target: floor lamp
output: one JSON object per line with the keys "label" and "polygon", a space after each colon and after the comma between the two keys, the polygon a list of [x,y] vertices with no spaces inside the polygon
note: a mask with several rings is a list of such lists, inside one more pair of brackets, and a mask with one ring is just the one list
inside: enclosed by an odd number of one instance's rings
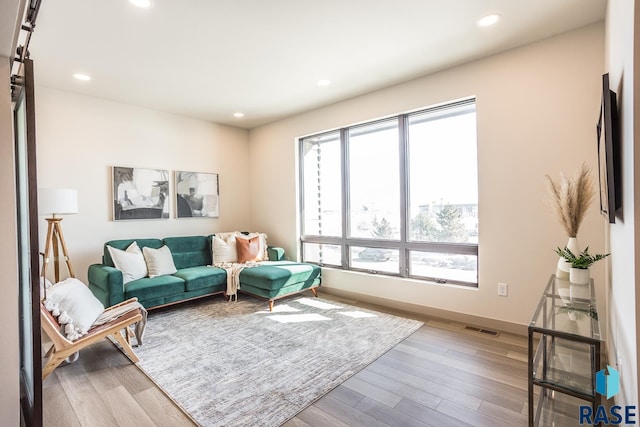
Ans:
{"label": "floor lamp", "polygon": [[53,256],[55,284],[60,280],[60,247],[62,251],[63,259],[66,263],[70,277],[75,277],[68,253],[67,247],[62,232],[61,224],[62,218],[56,216],[61,215],[76,214],[78,211],[77,194],[77,190],[73,189],[60,189],[42,188],[38,190],[38,206],[39,214],[52,216],[46,219],[48,225],[41,273],[41,277],[46,279],[47,269],[51,259],[50,255],[53,250]]}

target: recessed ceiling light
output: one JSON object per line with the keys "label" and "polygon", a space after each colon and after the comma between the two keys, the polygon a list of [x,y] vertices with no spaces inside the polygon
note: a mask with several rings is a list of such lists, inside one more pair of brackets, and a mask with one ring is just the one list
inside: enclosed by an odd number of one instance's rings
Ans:
{"label": "recessed ceiling light", "polygon": [[331,81],[327,79],[320,79],[322,80],[318,80],[317,85],[320,86],[329,86],[331,83]]}
{"label": "recessed ceiling light", "polygon": [[237,118],[241,118],[244,117],[244,113],[240,112],[237,112],[232,115]]}
{"label": "recessed ceiling light", "polygon": [[492,13],[494,14],[489,14],[483,17],[477,21],[477,25],[481,27],[487,27],[493,25],[499,21],[501,17],[501,15],[497,13]]}
{"label": "recessed ceiling light", "polygon": [[129,0],[131,4],[141,8],[147,8],[151,6],[151,1],[149,0]]}
{"label": "recessed ceiling light", "polygon": [[75,79],[83,81],[87,81],[91,80],[91,77],[89,75],[81,73],[77,73],[73,74],[73,76]]}

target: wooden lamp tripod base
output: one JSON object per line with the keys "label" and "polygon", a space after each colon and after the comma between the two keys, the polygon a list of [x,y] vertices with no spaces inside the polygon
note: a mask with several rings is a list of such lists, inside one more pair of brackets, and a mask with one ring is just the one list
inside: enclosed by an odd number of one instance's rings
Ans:
{"label": "wooden lamp tripod base", "polygon": [[41,277],[46,278],[47,269],[50,259],[51,261],[50,254],[53,249],[54,273],[55,283],[59,282],[60,274],[60,267],[59,246],[61,247],[64,261],[66,262],[70,277],[75,277],[68,253],[62,230],[60,223],[63,218],[54,218],[46,218],[48,224],[43,263],[41,273]]}

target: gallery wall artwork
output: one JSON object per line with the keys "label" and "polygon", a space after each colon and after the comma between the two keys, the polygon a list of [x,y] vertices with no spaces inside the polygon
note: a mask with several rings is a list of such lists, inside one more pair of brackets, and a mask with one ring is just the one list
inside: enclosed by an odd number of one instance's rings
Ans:
{"label": "gallery wall artwork", "polygon": [[168,170],[125,167],[113,166],[113,198],[114,208],[113,217],[115,221],[121,220],[144,219],[156,219],[169,218],[169,174]]}
{"label": "gallery wall artwork", "polygon": [[214,218],[219,217],[219,179],[218,174],[212,173],[205,173],[182,171],[175,171],[176,207],[176,214],[177,218],[191,218],[195,217]]}

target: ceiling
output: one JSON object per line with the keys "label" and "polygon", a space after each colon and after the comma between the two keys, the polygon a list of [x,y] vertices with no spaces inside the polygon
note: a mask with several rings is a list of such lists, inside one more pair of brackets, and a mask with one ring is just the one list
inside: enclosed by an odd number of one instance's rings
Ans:
{"label": "ceiling", "polygon": [[[250,128],[304,111],[316,108],[538,40],[604,19],[607,0],[322,0],[153,0],[150,9],[137,8],[127,0],[43,0],[29,51],[36,64],[36,84],[244,128]],[[486,13],[500,13],[502,18],[495,26],[479,28],[475,22]],[[72,73],[89,73],[92,81],[77,81]],[[330,86],[317,86],[319,79],[330,79]],[[243,118],[233,117],[236,112],[245,113]],[[15,1],[0,0],[1,6]]]}

